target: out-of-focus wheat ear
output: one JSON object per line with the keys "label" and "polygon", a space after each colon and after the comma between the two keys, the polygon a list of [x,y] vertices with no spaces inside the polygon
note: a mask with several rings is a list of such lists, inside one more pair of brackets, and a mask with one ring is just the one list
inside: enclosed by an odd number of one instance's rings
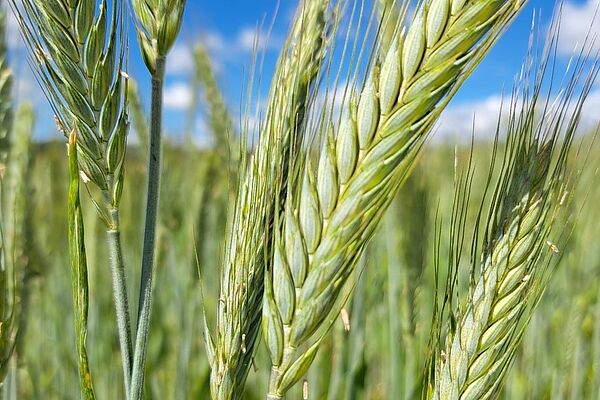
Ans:
{"label": "out-of-focus wheat ear", "polygon": [[[341,323],[341,329],[334,331],[339,334],[333,339],[339,341],[335,358],[337,362],[333,366],[333,373],[337,374],[336,379],[329,388],[326,398],[337,399],[352,399],[356,394],[364,390],[364,376],[369,367],[366,363],[366,355],[367,333],[366,329],[367,319],[367,304],[369,296],[368,290],[370,281],[366,275],[360,276],[351,300],[341,311],[337,323]],[[363,259],[367,260],[370,253],[371,247]],[[361,272],[365,271],[363,265]]]}
{"label": "out-of-focus wheat ear", "polygon": [[0,383],[3,383],[7,375],[10,361],[14,349],[15,341],[13,329],[15,318],[15,306],[11,280],[13,269],[6,265],[9,253],[5,243],[4,224],[4,215],[0,209],[0,314],[0,321],[3,326],[6,324],[6,328],[0,332]]}
{"label": "out-of-focus wheat ear", "polygon": [[10,135],[12,127],[13,110],[12,101],[12,73],[8,61],[8,54],[6,44],[6,14],[3,8],[0,11],[0,164],[5,164],[10,145]]}
{"label": "out-of-focus wheat ear", "polygon": [[77,346],[80,386],[84,398],[90,400],[95,398],[91,373],[89,367],[87,351],[87,331],[89,298],[88,275],[83,218],[81,209],[79,183],[80,177],[77,159],[77,151],[76,146],[77,134],[75,130],[70,134],[68,143],[69,173],[68,214],[69,236],[69,252],[74,308],[74,318]]}
{"label": "out-of-focus wheat ear", "polygon": [[[215,336],[215,361],[211,367],[211,390],[213,398],[223,400],[243,398],[244,385],[255,351],[255,345],[261,330],[261,319],[264,314],[267,319],[263,325],[276,327],[269,318],[278,314],[271,306],[272,313],[263,314],[263,300],[265,272],[271,262],[276,227],[281,218],[284,189],[302,159],[302,126],[306,124],[305,111],[315,95],[315,85],[318,80],[333,23],[332,18],[331,1],[303,0],[298,6],[295,18],[274,73],[264,118],[259,124],[260,134],[257,147],[250,160],[246,161],[247,146],[243,138],[240,144],[240,161],[238,187],[221,276],[221,292],[217,315],[217,330]],[[266,336],[277,342],[267,331]]]}
{"label": "out-of-focus wheat ear", "polygon": [[[237,167],[240,155],[237,150],[240,146],[239,140],[234,129],[234,124],[223,94],[217,81],[216,72],[211,59],[203,43],[198,43],[194,49],[194,71],[192,101],[189,110],[186,135],[191,142],[196,127],[199,98],[203,96],[207,105],[209,128],[213,144],[213,151],[209,154],[210,160],[205,164],[203,184],[205,188],[202,193],[196,226],[196,232],[207,232],[210,222],[210,213],[214,210],[212,227],[215,222],[219,225],[211,232],[219,232],[218,236],[213,237],[213,241],[217,243],[224,242],[225,225],[227,221],[227,210],[237,179]],[[199,237],[198,250],[202,252],[210,248],[209,241],[204,240],[204,237]],[[212,263],[216,258],[212,255],[208,255],[202,261]],[[216,184],[224,181],[228,184]]]}
{"label": "out-of-focus wheat ear", "polygon": [[[284,253],[293,275],[296,297],[293,318],[284,328],[284,356],[279,364],[273,365],[269,397],[273,399],[282,398],[287,390],[283,386],[283,377],[290,377],[289,368],[304,358],[297,349],[320,341],[327,332],[326,322],[339,313],[341,293],[352,283],[349,279],[356,270],[356,264],[393,197],[409,174],[431,128],[448,102],[525,3],[519,0],[482,0],[475,2],[453,2],[451,8],[448,0],[429,0],[420,2],[410,26],[404,30],[404,17],[397,21],[389,48],[377,40],[372,51],[381,60],[371,64],[359,90],[352,79],[344,90],[351,94],[345,98],[341,113],[328,113],[333,119],[317,126],[321,139],[330,134],[322,126],[332,126],[334,141],[322,140],[324,146],[332,146],[334,150],[321,151],[321,157],[336,156],[330,161],[319,162],[318,174],[322,171],[328,175],[322,178],[308,167],[301,172],[302,177],[287,193],[292,197],[285,214],[293,216],[292,223],[284,225]],[[305,194],[315,191],[318,199],[330,199],[326,207],[314,201],[315,197]],[[378,31],[386,22],[384,16],[379,16]],[[306,184],[314,187],[308,192],[299,188]],[[302,274],[294,276],[294,267],[301,267]],[[404,11],[409,2],[403,1],[399,6]],[[311,213],[318,218],[302,218]]]}
{"label": "out-of-focus wheat ear", "polygon": [[[384,247],[387,263],[387,291],[389,330],[389,371],[388,392],[393,398],[404,399],[411,398],[417,385],[415,378],[419,373],[420,356],[422,347],[418,337],[423,325],[418,321],[422,314],[420,304],[422,302],[423,276],[426,269],[426,256],[429,245],[429,215],[428,192],[426,175],[418,168],[409,177],[382,222],[385,241]],[[415,350],[410,352],[404,351],[404,347]],[[396,229],[400,223],[403,229]]]}
{"label": "out-of-focus wheat ear", "polygon": [[[473,237],[471,280],[466,301],[454,312],[458,320],[453,329],[448,329],[445,342],[438,341],[439,347],[434,355],[435,376],[430,399],[489,399],[497,396],[531,317],[547,285],[559,252],[570,228],[565,221],[565,206],[569,201],[566,192],[572,192],[577,183],[577,177],[568,176],[566,169],[571,153],[571,145],[580,121],[582,109],[599,72],[598,61],[587,61],[588,53],[574,60],[572,72],[564,78],[562,91],[558,95],[542,93],[556,49],[557,42],[555,22],[542,57],[537,64],[530,59],[526,60],[520,83],[513,91],[507,123],[508,135],[500,172],[491,185],[491,203],[486,217],[482,215],[485,232],[484,242],[479,247],[477,228]],[[458,260],[451,260],[452,277],[448,281],[457,281],[455,276],[459,271]],[[449,308],[453,303],[452,288],[447,287],[445,294]],[[454,206],[460,209],[466,207],[467,201]]]}
{"label": "out-of-focus wheat ear", "polygon": [[217,82],[212,62],[203,44],[197,44],[194,49],[195,72],[194,79],[203,91],[203,95],[207,103],[208,107],[209,126],[214,139],[214,144],[217,154],[224,162],[229,163],[230,153],[230,149],[235,147],[230,144],[233,139],[234,141],[233,121],[220,88]]}
{"label": "out-of-focus wheat ear", "polygon": [[35,267],[37,252],[31,235],[32,227],[31,215],[32,211],[32,187],[31,172],[32,156],[31,151],[33,134],[35,126],[35,115],[32,104],[23,103],[16,110],[9,149],[8,162],[5,179],[3,211],[9,218],[3,219],[4,241],[3,246],[8,250],[5,255],[6,267],[9,268],[12,304],[12,313],[14,321],[6,320],[2,321],[3,330],[2,335],[10,334],[15,339],[14,350],[15,354],[12,359],[9,374],[6,379],[6,385],[15,386],[17,364],[23,357],[23,345],[27,327],[30,298],[30,286],[31,280],[38,272]]}
{"label": "out-of-focus wheat ear", "polygon": [[[13,128],[12,72],[8,62],[8,54],[6,44],[6,18],[5,9],[0,7],[0,328],[0,385],[3,385],[7,377],[10,362],[17,344],[20,319],[22,315],[19,305],[21,298],[20,290],[22,286],[20,280],[22,273],[21,268],[24,264],[24,245],[23,222],[26,211],[24,207],[23,195],[25,183],[22,179],[25,170],[28,166],[28,154],[31,132],[23,132],[19,129],[15,132],[24,135],[15,139]],[[18,128],[28,125],[26,112],[19,111],[19,116],[23,117],[23,121],[19,124]]]}
{"label": "out-of-focus wheat ear", "polygon": [[139,149],[144,150],[148,148],[149,138],[149,128],[147,120],[147,114],[141,101],[138,89],[137,84],[134,80],[130,79],[128,85],[128,106],[132,122],[132,127],[139,141]]}
{"label": "out-of-focus wheat ear", "polygon": [[[7,167],[6,163],[11,147],[11,137],[13,117],[12,86],[12,72],[8,64],[5,32],[6,30],[6,17],[4,9],[0,7],[0,130],[0,206],[2,215],[8,207],[8,217],[5,223],[4,218],[0,218],[2,236],[0,240],[1,257],[0,274],[0,316],[3,325],[5,321],[5,313],[10,305],[10,266],[5,265],[10,259],[8,258],[11,253],[11,218],[12,214],[10,194],[5,194],[6,190],[5,176],[7,175]],[[3,350],[10,347],[5,342],[4,332],[2,332],[0,345]],[[5,373],[0,376],[0,381],[4,381]],[[0,357],[4,358],[5,351],[1,352]],[[4,370],[4,362],[0,366],[0,370]],[[7,221],[9,226],[6,226]]]}
{"label": "out-of-focus wheat ear", "polygon": [[[17,302],[17,280],[18,272],[16,268],[17,261],[12,250],[16,245],[14,224],[13,219],[16,206],[11,208],[10,203],[12,197],[9,193],[5,194],[6,183],[4,165],[0,175],[0,197],[3,201],[0,205],[0,325],[2,328],[0,331],[0,384],[3,384],[7,376],[11,358],[14,352],[17,339],[19,318],[20,314]],[[5,216],[5,212],[8,212],[7,216]]]}

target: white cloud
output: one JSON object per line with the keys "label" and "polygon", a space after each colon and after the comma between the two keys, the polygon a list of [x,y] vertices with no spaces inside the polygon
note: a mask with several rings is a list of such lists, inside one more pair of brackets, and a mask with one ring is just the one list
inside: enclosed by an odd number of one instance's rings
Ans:
{"label": "white cloud", "polygon": [[202,149],[209,148],[214,145],[214,141],[212,136],[207,122],[203,115],[199,115],[195,121],[194,134],[194,141],[195,145]]}
{"label": "white cloud", "polygon": [[209,54],[213,55],[213,60],[217,60],[217,67],[219,66],[218,61],[226,60],[240,60],[240,58],[246,58],[254,53],[255,46],[259,52],[265,51],[269,52],[279,50],[283,43],[283,39],[272,33],[270,35],[253,27],[246,26],[241,28],[239,32],[233,37],[224,37],[221,33],[214,31],[205,32],[202,36],[202,40]]}
{"label": "white cloud", "polygon": [[435,137],[443,138],[458,135],[458,137],[470,139],[474,127],[475,134],[490,137],[494,135],[503,98],[499,95],[493,95],[484,99],[451,105],[442,113],[435,129]]}
{"label": "white cloud", "polygon": [[597,15],[600,5],[599,0],[587,0],[583,3],[579,3],[572,0],[566,2],[563,6],[561,18],[560,33],[558,48],[559,53],[565,56],[569,56],[573,55],[575,50],[583,44],[588,36],[593,40],[594,50],[599,52],[600,48],[600,15]]}
{"label": "white cloud", "polygon": [[164,93],[163,99],[165,107],[172,110],[184,110],[190,106],[193,96],[191,88],[189,84],[179,82],[170,85],[165,88]]}
{"label": "white cloud", "polygon": [[[256,48],[259,52],[266,51],[277,51],[282,45],[283,41],[280,37],[262,32],[252,27],[243,27],[237,34],[232,37],[228,38],[215,31],[204,32],[201,38],[202,42],[211,58],[213,69],[217,73],[222,70],[222,61],[233,61],[237,62],[244,59],[250,60],[250,58]],[[193,72],[194,66],[193,44],[182,42],[178,42],[169,53],[166,74],[173,76],[186,76]]]}
{"label": "white cloud", "polygon": [[[503,106],[501,95],[493,95],[483,99],[450,105],[442,114],[434,130],[434,140],[439,139],[456,138],[460,140],[470,140],[473,132],[477,138],[491,138],[496,132],[501,107],[505,119],[510,99],[505,97]],[[584,105],[579,126],[579,132],[589,132],[597,127],[600,122],[600,116],[597,111],[600,107],[600,89],[596,89],[590,93]],[[576,99],[572,99],[570,110],[574,108]]]}
{"label": "white cloud", "polygon": [[588,131],[596,128],[600,122],[600,115],[597,110],[600,110],[600,88],[594,90],[590,93],[588,98],[583,108],[582,115],[582,119],[580,125],[582,129]]}
{"label": "white cloud", "polygon": [[203,34],[203,42],[209,52],[222,53],[226,51],[228,46],[224,37],[219,33],[214,31],[210,31]]}
{"label": "white cloud", "polygon": [[170,52],[168,57],[167,68],[166,73],[170,75],[182,75],[191,73],[193,71],[194,63],[192,46],[188,44],[178,43],[173,48]]}
{"label": "white cloud", "polygon": [[278,50],[283,45],[283,40],[279,37],[273,34],[274,33],[263,32],[254,27],[245,27],[240,30],[237,36],[235,47],[247,53],[252,53],[256,47],[260,51],[271,51]]}

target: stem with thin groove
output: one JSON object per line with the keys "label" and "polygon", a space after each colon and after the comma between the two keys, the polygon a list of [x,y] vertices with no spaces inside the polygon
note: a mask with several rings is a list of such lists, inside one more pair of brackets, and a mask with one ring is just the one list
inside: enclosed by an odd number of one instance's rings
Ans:
{"label": "stem with thin groove", "polygon": [[166,58],[158,57],[156,61],[156,67],[152,77],[152,94],[150,138],[148,165],[147,198],[143,248],[139,303],[136,338],[130,399],[134,400],[141,399],[143,390],[145,361],[148,335],[150,325],[152,302],[154,263],[155,237],[159,198],[160,178],[160,172],[162,116],[162,97]]}
{"label": "stem with thin groove", "polygon": [[120,346],[122,358],[125,392],[127,399],[129,396],[131,383],[132,345],[132,340],[130,314],[126,282],[119,223],[119,213],[118,209],[114,208],[110,210],[111,226],[107,231],[113,286],[113,293],[114,297]]}

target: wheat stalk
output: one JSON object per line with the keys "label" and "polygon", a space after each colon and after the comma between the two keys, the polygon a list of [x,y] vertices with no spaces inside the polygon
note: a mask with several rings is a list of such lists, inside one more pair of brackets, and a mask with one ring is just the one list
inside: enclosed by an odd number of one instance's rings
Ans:
{"label": "wheat stalk", "polygon": [[287,183],[290,162],[294,159],[293,152],[298,152],[300,128],[304,122],[304,112],[310,99],[311,87],[316,79],[326,46],[327,18],[330,1],[307,0],[299,4],[295,20],[274,76],[265,118],[256,152],[247,165],[243,139],[241,146],[241,162],[238,192],[221,277],[221,293],[217,316],[217,333],[214,341],[207,332],[207,343],[211,364],[211,394],[214,399],[242,399],[243,388],[250,366],[260,328],[263,296],[263,284],[265,267],[271,247],[273,218],[280,212],[278,197]]}
{"label": "wheat stalk", "polygon": [[[459,313],[459,324],[449,332],[443,352],[435,355],[435,380],[431,399],[484,399],[495,398],[522,338],[524,330],[548,282],[550,258],[560,251],[555,243],[566,230],[558,218],[569,200],[566,190],[574,191],[573,182],[569,183],[565,170],[574,133],[578,126],[582,108],[598,73],[598,66],[595,61],[586,71],[583,60],[575,61],[573,76],[566,80],[564,90],[552,106],[540,97],[548,59],[542,59],[532,91],[529,85],[529,70],[524,75],[521,95],[515,90],[511,104],[507,149],[487,220],[487,230],[479,267],[481,272],[476,282],[472,281],[465,309]],[[453,269],[455,275],[458,271],[457,264]],[[447,288],[446,293],[452,293],[452,289]],[[555,44],[553,36],[550,48]]]}
{"label": "wheat stalk", "polygon": [[106,223],[110,250],[114,294],[123,364],[125,388],[128,393],[131,371],[131,333],[119,225],[119,204],[122,193],[128,124],[125,105],[126,75],[122,72],[124,52],[122,25],[123,3],[118,0],[113,1],[111,8],[105,0],[98,5],[94,0],[65,0],[47,1],[25,0],[18,2],[11,0],[11,4],[27,46],[33,70],[54,111],[58,127],[66,137],[72,131],[77,132],[77,148],[80,173],[85,183],[91,183],[100,190],[103,198],[99,201],[91,197],[100,217]]}
{"label": "wheat stalk", "polygon": [[131,0],[137,21],[138,40],[143,58],[152,77],[152,98],[150,120],[150,132],[148,163],[147,193],[143,248],[136,335],[132,374],[132,388],[128,398],[132,400],[141,399],[143,394],[145,364],[152,309],[154,261],[156,228],[159,198],[161,167],[162,103],[166,58],[178,35],[181,26],[186,0]]}
{"label": "wheat stalk", "polygon": [[[277,238],[273,270],[273,294],[265,300],[266,317],[265,339],[271,352],[272,364],[269,399],[280,399],[291,386],[298,381],[308,368],[328,327],[331,314],[339,311],[343,299],[340,295],[355,267],[357,261],[392,197],[407,174],[428,132],[448,100],[492,44],[500,32],[524,5],[522,0],[489,0],[469,1],[430,0],[421,3],[406,35],[402,30],[403,21],[395,21],[395,33],[390,47],[382,57],[383,61],[372,69],[359,96],[351,98],[339,126],[327,126],[316,174],[308,167],[298,189],[287,202],[283,232]],[[296,349],[309,343],[308,350],[299,356]]]}

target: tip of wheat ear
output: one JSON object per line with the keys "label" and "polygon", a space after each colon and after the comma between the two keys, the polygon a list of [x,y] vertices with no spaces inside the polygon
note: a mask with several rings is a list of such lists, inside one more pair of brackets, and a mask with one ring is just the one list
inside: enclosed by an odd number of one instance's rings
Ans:
{"label": "tip of wheat ear", "polygon": [[184,10],[186,5],[186,0],[159,0],[155,1],[150,4],[145,0],[133,0],[133,9],[138,22],[137,31],[138,40],[143,58],[150,72],[155,74],[159,60],[165,58],[172,47],[180,31],[183,17]]}

